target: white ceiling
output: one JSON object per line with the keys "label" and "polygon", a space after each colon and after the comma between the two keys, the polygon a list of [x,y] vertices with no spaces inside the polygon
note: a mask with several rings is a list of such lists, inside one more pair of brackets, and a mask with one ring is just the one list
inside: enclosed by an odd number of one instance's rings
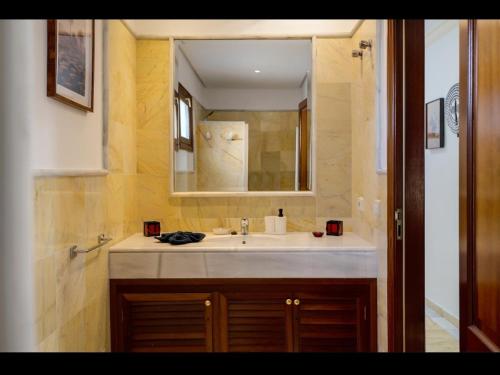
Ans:
{"label": "white ceiling", "polygon": [[305,19],[251,20],[219,20],[215,19],[207,20],[178,20],[174,19],[150,20],[133,19],[124,21],[133,33],[140,38],[157,37],[202,38],[210,38],[219,37],[223,38],[234,37],[253,37],[262,36],[266,37],[291,36],[295,37],[326,36],[341,36],[350,37],[360,24],[361,20],[336,19],[310,20]]}
{"label": "white ceiling", "polygon": [[[305,75],[311,68],[312,53],[310,39],[296,39],[292,40],[180,40],[176,41],[182,51],[203,83],[208,88],[225,88],[282,89],[299,88],[303,82]],[[260,73],[254,71],[259,69]]]}

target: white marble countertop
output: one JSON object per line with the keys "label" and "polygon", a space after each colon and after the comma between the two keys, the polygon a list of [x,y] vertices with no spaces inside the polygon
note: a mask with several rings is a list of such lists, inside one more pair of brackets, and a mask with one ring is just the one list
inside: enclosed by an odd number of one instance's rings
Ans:
{"label": "white marble countertop", "polygon": [[[285,235],[270,235],[255,233],[245,236],[215,235],[209,234],[202,242],[182,245],[173,245],[162,243],[151,237],[145,237],[141,234],[136,234],[112,246],[109,253],[109,278],[114,279],[182,278],[377,278],[377,255],[375,246],[352,233],[346,233],[342,236],[326,236],[316,239],[311,233],[301,232],[293,232]],[[247,244],[242,243],[243,238]]]}
{"label": "white marble countertop", "polygon": [[371,252],[376,250],[375,246],[353,233],[347,232],[340,236],[325,236],[318,238],[314,237],[311,232],[290,232],[284,235],[270,235],[262,233],[251,233],[245,236],[241,235],[215,235],[209,232],[201,242],[181,245],[173,245],[166,243],[162,243],[153,237],[144,237],[142,233],[135,234],[109,248],[111,253],[132,252],[212,252],[308,252],[320,251]]}

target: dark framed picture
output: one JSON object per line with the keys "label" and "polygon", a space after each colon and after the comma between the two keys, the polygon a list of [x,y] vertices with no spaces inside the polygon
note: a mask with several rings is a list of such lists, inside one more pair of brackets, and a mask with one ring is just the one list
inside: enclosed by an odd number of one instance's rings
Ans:
{"label": "dark framed picture", "polygon": [[440,98],[433,101],[426,103],[426,149],[433,149],[440,148],[444,147],[444,98]]}
{"label": "dark framed picture", "polygon": [[95,29],[94,20],[76,19],[47,20],[47,96],[86,111],[93,111],[94,61],[94,37]]}

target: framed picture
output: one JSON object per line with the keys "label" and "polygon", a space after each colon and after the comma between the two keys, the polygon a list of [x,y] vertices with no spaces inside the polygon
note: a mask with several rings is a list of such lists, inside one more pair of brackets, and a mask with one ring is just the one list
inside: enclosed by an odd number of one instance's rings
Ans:
{"label": "framed picture", "polygon": [[433,149],[440,148],[444,147],[444,98],[439,98],[426,104],[426,149]]}
{"label": "framed picture", "polygon": [[47,20],[47,48],[47,96],[86,111],[93,111],[94,51],[94,37],[95,29],[94,20],[76,19],[66,19],[62,20]]}

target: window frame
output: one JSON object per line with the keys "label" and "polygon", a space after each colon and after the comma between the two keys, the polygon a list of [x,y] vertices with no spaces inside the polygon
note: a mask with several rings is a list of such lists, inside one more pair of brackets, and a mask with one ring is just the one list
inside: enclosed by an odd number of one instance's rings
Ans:
{"label": "window frame", "polygon": [[[175,93],[175,108],[176,114],[177,140],[174,136],[175,150],[183,149],[189,152],[193,152],[193,100],[192,96],[186,88],[180,83],[178,83],[178,89]],[[180,102],[181,100],[188,106],[189,110],[189,138],[182,137],[181,134]]]}

